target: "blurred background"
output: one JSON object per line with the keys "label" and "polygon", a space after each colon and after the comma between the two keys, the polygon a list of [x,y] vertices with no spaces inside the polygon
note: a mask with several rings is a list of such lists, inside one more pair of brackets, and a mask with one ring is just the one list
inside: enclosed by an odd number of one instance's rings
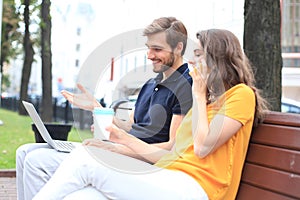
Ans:
{"label": "blurred background", "polygon": [[[17,111],[21,114],[18,102],[22,94],[27,93],[29,101],[33,102],[37,107],[42,106],[43,92],[43,81],[50,78],[51,84],[51,95],[53,104],[54,120],[61,120],[68,121],[72,120],[72,116],[59,107],[66,109],[70,106],[60,94],[61,89],[66,89],[73,92],[81,67],[91,53],[102,43],[119,34],[130,30],[142,28],[151,23],[153,19],[163,16],[175,16],[186,25],[190,39],[196,42],[195,33],[201,29],[214,28],[222,28],[227,29],[235,33],[243,45],[244,23],[244,0],[189,0],[184,2],[175,0],[153,0],[149,2],[137,0],[120,0],[108,1],[86,0],[52,0],[48,2],[51,27],[40,17],[41,5],[44,1],[38,0],[25,1],[13,0],[3,0],[1,72],[1,107]],[[283,61],[282,76],[282,112],[300,112],[300,0],[281,0],[281,48]],[[94,93],[97,99],[108,107],[116,99],[126,96],[134,101],[140,87],[145,80],[153,76],[151,66],[146,68],[150,64],[146,57],[146,51],[142,50],[125,54],[121,50],[118,59],[112,56],[110,66],[105,75],[102,89]],[[22,92],[22,76],[24,72],[23,66],[25,61],[23,48],[24,44],[23,37],[26,31],[25,15],[26,1],[29,9],[29,36],[34,52],[29,75],[27,90]],[[43,62],[41,35],[41,30],[43,26],[51,32],[49,45],[51,50],[51,77],[42,76]],[[127,79],[126,84],[121,86],[122,95],[113,98],[111,87],[116,87],[124,76],[130,72],[133,79]],[[142,72],[136,71],[137,67],[144,67],[147,72],[147,76],[139,76]],[[5,42],[10,43],[9,49],[5,49]],[[49,117],[41,115],[44,119],[49,121]],[[70,115],[70,119],[65,118]]]}

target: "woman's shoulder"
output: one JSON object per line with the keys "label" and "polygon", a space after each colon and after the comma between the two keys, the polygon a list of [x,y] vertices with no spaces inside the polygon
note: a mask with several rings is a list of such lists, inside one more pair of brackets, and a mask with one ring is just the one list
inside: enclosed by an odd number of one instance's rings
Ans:
{"label": "woman's shoulder", "polygon": [[227,91],[229,93],[235,93],[247,95],[247,94],[250,95],[254,95],[254,92],[252,88],[247,85],[243,83],[239,83],[241,84],[238,84],[234,86]]}
{"label": "woman's shoulder", "polygon": [[239,84],[238,84],[231,88],[226,92],[226,99],[230,101],[234,101],[237,100],[249,103],[252,102],[254,103],[255,101],[255,93],[252,88],[247,85],[243,83]]}

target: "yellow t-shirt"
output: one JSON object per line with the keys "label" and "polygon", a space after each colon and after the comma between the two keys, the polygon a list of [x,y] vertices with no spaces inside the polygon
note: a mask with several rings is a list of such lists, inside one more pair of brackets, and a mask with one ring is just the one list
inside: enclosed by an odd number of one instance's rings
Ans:
{"label": "yellow t-shirt", "polygon": [[224,144],[215,151],[204,158],[201,159],[194,154],[192,134],[192,114],[190,109],[177,131],[175,149],[173,152],[165,156],[155,164],[158,166],[173,170],[178,170],[187,173],[197,181],[207,193],[209,199],[214,200],[218,199],[223,200],[234,200],[236,195],[240,180],[243,166],[251,133],[254,118],[255,106],[255,96],[253,90],[244,84],[239,84],[228,90],[223,97],[225,97],[225,103],[217,107],[215,102],[207,106],[208,120],[210,121],[216,113],[222,114],[238,121],[243,125],[239,131]]}

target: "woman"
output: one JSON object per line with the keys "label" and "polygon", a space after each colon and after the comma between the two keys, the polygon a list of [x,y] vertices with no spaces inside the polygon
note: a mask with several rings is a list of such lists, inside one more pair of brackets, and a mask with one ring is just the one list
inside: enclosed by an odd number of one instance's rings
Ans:
{"label": "woman", "polygon": [[[262,120],[266,105],[254,85],[254,76],[248,60],[244,54],[236,36],[226,30],[213,29],[199,32],[197,36],[200,42],[201,60],[202,65],[200,69],[196,68],[190,73],[193,79],[193,106],[184,119],[176,133],[176,140],[173,149],[169,152],[147,144],[112,125],[106,129],[111,132],[110,139],[113,143],[104,143],[100,145],[95,145],[87,140],[84,144],[86,148],[80,148],[71,153],[70,157],[64,161],[52,178],[41,191],[37,194],[36,199],[57,199],[78,197],[83,194],[92,194],[100,199],[223,199],[234,200],[237,193],[252,127]],[[139,159],[123,156],[120,146],[125,146],[135,152],[134,157]],[[126,163],[130,168],[118,168],[118,164],[122,163]],[[89,191],[85,193],[80,191]]]}

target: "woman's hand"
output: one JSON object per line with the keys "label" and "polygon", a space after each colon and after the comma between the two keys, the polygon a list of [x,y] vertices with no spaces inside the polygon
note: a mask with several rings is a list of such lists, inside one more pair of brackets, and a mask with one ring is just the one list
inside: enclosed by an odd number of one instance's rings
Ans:
{"label": "woman's hand", "polygon": [[122,145],[107,141],[103,141],[98,139],[92,138],[93,139],[88,139],[84,140],[82,144],[86,146],[92,146],[103,149],[114,152],[123,154]]}
{"label": "woman's hand", "polygon": [[198,68],[197,67],[193,67],[195,68],[190,72],[190,74],[193,80],[192,91],[194,96],[199,97],[204,97],[206,98],[207,87],[206,84],[207,76],[206,74],[202,74]]}
{"label": "woman's hand", "polygon": [[[122,132],[122,130],[120,130],[121,132],[120,133],[116,133],[119,131],[115,130],[116,125],[111,125],[114,127],[111,129],[114,129],[109,141],[105,140],[105,141],[98,139],[93,138],[84,140],[82,144],[88,146],[92,146],[103,149],[113,152],[125,155],[142,160],[144,160],[145,159],[141,156],[140,156],[135,152],[131,150],[131,149],[124,145],[113,141],[117,141],[117,139],[113,139],[118,137],[114,134],[118,134],[120,137],[123,133]],[[126,132],[125,134],[127,134]],[[132,135],[131,137],[133,137]],[[110,128],[109,129],[110,131]]]}
{"label": "woman's hand", "polygon": [[126,145],[129,139],[135,137],[129,134],[125,131],[124,130],[117,127],[116,125],[112,124],[110,126],[106,127],[106,130],[110,132],[110,135],[109,140],[115,143],[122,144]]}
{"label": "woman's hand", "polygon": [[102,107],[100,103],[96,100],[94,96],[85,89],[81,84],[77,84],[78,89],[82,92],[78,94],[76,94],[72,93],[65,90],[62,90],[61,93],[69,102],[75,106],[79,107],[79,108],[92,111],[94,108],[95,107]]}

